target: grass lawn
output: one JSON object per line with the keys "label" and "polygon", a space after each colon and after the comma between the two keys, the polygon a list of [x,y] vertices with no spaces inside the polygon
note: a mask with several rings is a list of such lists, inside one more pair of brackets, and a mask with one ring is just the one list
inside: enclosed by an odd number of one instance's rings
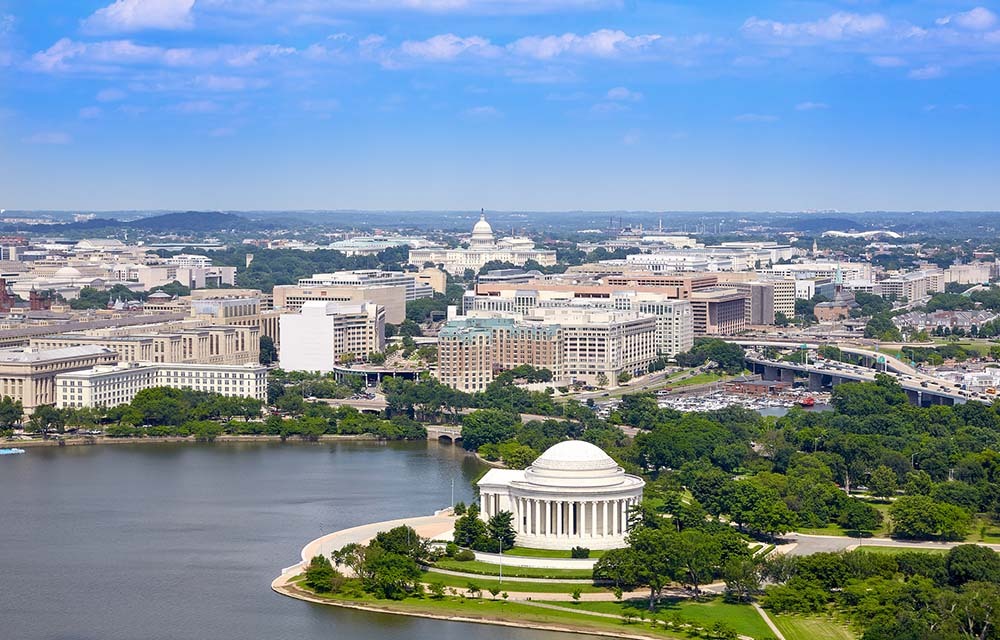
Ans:
{"label": "grass lawn", "polygon": [[320,599],[378,607],[390,611],[430,614],[444,616],[457,616],[485,620],[511,621],[527,626],[533,623],[570,627],[583,631],[587,630],[620,633],[627,629],[629,633],[645,635],[652,638],[682,639],[690,636],[652,629],[647,626],[632,625],[627,627],[619,620],[594,616],[581,612],[544,609],[527,604],[491,599],[489,595],[480,599],[449,597],[439,600],[428,598],[411,598],[400,601],[377,600],[367,595],[317,595]]}
{"label": "grass lawn", "polygon": [[[717,621],[722,621],[741,634],[757,638],[774,637],[772,633],[755,609],[749,605],[732,604],[724,602],[721,597],[701,600],[683,599],[663,599],[656,609],[656,615],[661,620],[668,620],[676,614],[686,621],[698,626],[709,628]],[[620,603],[611,601],[603,602],[553,603],[578,609],[620,615],[623,609],[630,608],[647,611],[647,602],[643,600],[633,600]]]}
{"label": "grass lawn", "polygon": [[[516,546],[509,550],[504,551],[504,555],[509,555],[529,557],[552,558],[572,558],[570,550],[555,550],[539,549]],[[605,552],[601,550],[590,550],[590,558],[600,558]]]}
{"label": "grass lawn", "polygon": [[604,592],[608,590],[592,584],[569,584],[552,581],[546,582],[523,582],[505,581],[501,582],[487,577],[477,578],[469,578],[424,571],[421,581],[429,584],[434,583],[440,583],[447,587],[453,587],[464,589],[473,583],[485,593],[492,587],[497,587],[504,591],[513,592],[564,593],[568,594],[578,589],[583,593],[591,593]]}
{"label": "grass lawn", "polygon": [[974,519],[970,529],[970,533],[965,539],[966,542],[983,542],[992,544],[996,544],[1000,543],[1000,528],[992,524],[988,519],[978,516]]}
{"label": "grass lawn", "polygon": [[[890,532],[890,521],[888,512],[891,504],[880,500],[869,499],[862,495],[853,494],[853,497],[861,499],[879,511],[883,516],[883,522],[881,526],[870,534],[866,533],[866,537],[872,537],[885,538],[889,536]],[[829,524],[825,527],[811,528],[804,527],[796,529],[797,532],[809,535],[819,535],[848,536],[857,538],[856,532],[852,530],[848,530],[836,524]]]}
{"label": "grass lawn", "polygon": [[[503,568],[503,575],[513,577],[561,579],[590,579],[592,575],[592,570],[555,569],[509,566],[505,564]],[[478,561],[460,561],[444,558],[434,564],[438,568],[467,573],[494,576],[499,574],[499,565]]]}
{"label": "grass lawn", "polygon": [[881,554],[896,554],[906,552],[914,552],[940,554],[944,554],[949,551],[945,549],[933,548],[909,547],[875,546],[866,546],[862,545],[859,549],[866,552]]}
{"label": "grass lawn", "polygon": [[819,639],[828,640],[854,640],[857,636],[847,627],[831,620],[826,618],[797,616],[793,615],[776,615],[768,613],[772,620],[787,640],[815,640]]}
{"label": "grass lawn", "polygon": [[669,385],[673,388],[703,384],[720,381],[726,379],[727,376],[711,372],[698,374],[689,378],[673,382]]}

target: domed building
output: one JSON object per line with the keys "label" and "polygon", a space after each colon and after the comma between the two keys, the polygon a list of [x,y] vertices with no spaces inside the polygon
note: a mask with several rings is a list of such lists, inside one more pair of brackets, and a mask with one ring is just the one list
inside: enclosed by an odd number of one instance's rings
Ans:
{"label": "domed building", "polygon": [[612,549],[626,546],[628,509],[641,501],[645,481],[627,473],[598,446],[578,440],[568,440],[550,447],[525,470],[490,469],[478,483],[482,508],[479,515],[485,520],[504,510],[513,513],[517,545],[535,548],[564,550],[578,546],[594,549]]}
{"label": "domed building", "polygon": [[556,264],[556,253],[552,250],[536,249],[533,241],[526,237],[506,237],[497,239],[492,227],[485,217],[485,213],[481,212],[480,218],[473,227],[468,248],[461,247],[452,249],[438,248],[410,249],[408,261],[410,265],[423,266],[427,263],[442,266],[445,271],[454,274],[462,274],[467,268],[477,272],[486,264],[494,261],[507,262],[519,267],[532,260],[543,266],[551,266]]}

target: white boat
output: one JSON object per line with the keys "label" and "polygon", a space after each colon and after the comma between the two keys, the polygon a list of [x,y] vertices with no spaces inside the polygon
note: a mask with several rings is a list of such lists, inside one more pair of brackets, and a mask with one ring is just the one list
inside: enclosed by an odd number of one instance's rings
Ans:
{"label": "white boat", "polygon": [[8,455],[21,454],[25,453],[25,449],[15,448],[0,448],[0,455]]}

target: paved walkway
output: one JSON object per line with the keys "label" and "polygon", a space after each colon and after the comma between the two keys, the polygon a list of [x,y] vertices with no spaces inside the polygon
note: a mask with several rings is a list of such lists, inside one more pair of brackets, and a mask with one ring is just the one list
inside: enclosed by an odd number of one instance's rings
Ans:
{"label": "paved walkway", "polygon": [[[512,566],[554,569],[592,570],[598,558],[553,558],[530,556],[523,556],[505,553],[502,557],[502,563],[506,566]],[[492,564],[499,564],[501,560],[500,555],[496,553],[480,552],[475,552],[476,560]]]}
{"label": "paved walkway", "polygon": [[400,526],[407,525],[413,528],[419,536],[432,539],[454,529],[455,516],[450,515],[450,510],[445,510],[430,516],[404,518],[359,526],[331,533],[311,541],[302,549],[300,563],[287,568],[282,573],[302,569],[316,555],[330,556],[333,551],[352,543],[366,544],[379,533]]}
{"label": "paved walkway", "polygon": [[[871,547],[888,547],[912,549],[916,551],[934,549],[947,550],[963,544],[978,544],[1000,552],[1000,544],[989,544],[974,542],[952,542],[910,541],[887,538],[867,538],[861,539],[843,536],[823,535],[812,535],[797,533],[789,533],[782,537],[782,543],[777,546],[775,551],[796,555],[808,555],[816,553],[846,551]],[[786,550],[782,548],[792,546]]]}
{"label": "paved walkway", "polygon": [[[553,578],[539,578],[519,577],[504,575],[502,580],[513,582],[551,583],[556,584],[583,584],[590,585],[594,582],[590,579]],[[432,567],[427,569],[431,573],[439,573],[445,575],[456,576],[470,579],[491,579],[500,577],[496,575],[476,574]]]}
{"label": "paved walkway", "polygon": [[763,608],[755,602],[751,604],[759,614],[778,640],[786,640],[782,633],[770,618]]}

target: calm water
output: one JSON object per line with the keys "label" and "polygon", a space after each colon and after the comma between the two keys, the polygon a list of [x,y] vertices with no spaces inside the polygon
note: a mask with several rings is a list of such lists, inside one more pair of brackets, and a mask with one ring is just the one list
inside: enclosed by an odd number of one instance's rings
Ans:
{"label": "calm water", "polygon": [[459,448],[424,442],[388,445],[371,443],[306,444],[128,445],[34,449],[23,455],[0,457],[0,638],[15,640],[238,640],[261,639],[554,640],[565,635],[365,613],[305,603],[274,594],[268,587],[281,568],[295,563],[304,544],[323,533],[373,521],[428,513],[449,503],[453,478],[457,500],[472,498],[470,482],[481,468]]}

